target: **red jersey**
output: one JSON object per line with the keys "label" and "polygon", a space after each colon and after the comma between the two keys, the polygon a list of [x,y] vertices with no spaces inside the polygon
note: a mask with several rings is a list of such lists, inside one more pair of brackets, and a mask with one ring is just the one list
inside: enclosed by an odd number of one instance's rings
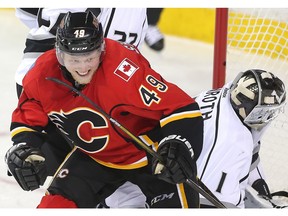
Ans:
{"label": "red jersey", "polygon": [[[132,140],[111,123],[107,118],[82,97],[77,95],[65,86],[46,79],[48,77],[56,78],[68,84],[72,85],[64,76],[56,57],[55,48],[40,56],[33,67],[25,77],[23,81],[23,92],[19,100],[18,106],[13,113],[11,126],[12,138],[13,142],[25,142],[32,145],[30,137],[36,136],[47,124],[49,118],[65,136],[76,146],[100,163],[106,166],[122,169],[131,169],[147,165],[146,153],[134,145]],[[198,141],[197,133],[203,133],[202,128],[196,129],[201,115],[199,108],[195,101],[177,86],[165,80],[151,68],[149,63],[134,46],[117,42],[109,39],[105,39],[105,51],[102,56],[103,60],[90,82],[81,91],[108,114],[137,136],[142,135],[160,125],[163,136],[180,133],[186,130],[185,137],[193,144],[193,139]],[[187,127],[188,122],[196,125],[196,127]]]}

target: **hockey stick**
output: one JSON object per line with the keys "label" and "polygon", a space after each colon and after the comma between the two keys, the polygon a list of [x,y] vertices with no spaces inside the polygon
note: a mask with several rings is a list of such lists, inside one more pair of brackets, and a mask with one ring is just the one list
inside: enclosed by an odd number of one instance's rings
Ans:
{"label": "hockey stick", "polygon": [[[159,160],[159,161],[163,163],[163,161],[162,157],[158,154],[151,148],[148,146],[142,141],[122,125],[114,119],[108,114],[100,107],[89,98],[78,90],[77,89],[58,79],[50,77],[46,77],[46,79],[54,82],[64,86],[66,87],[78,95],[82,97],[88,102],[96,109],[108,119],[115,125],[118,127],[132,139],[143,149],[148,153]],[[185,183],[188,185],[204,197],[218,208],[226,208],[222,202],[205,186],[203,190],[204,183],[199,180],[201,179],[197,179],[198,183],[198,184],[192,180],[191,179],[187,179]],[[202,187],[198,186],[201,185]]]}

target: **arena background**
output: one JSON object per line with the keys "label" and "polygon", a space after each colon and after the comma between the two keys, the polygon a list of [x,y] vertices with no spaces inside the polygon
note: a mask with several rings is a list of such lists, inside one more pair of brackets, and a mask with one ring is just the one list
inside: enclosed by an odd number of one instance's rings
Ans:
{"label": "arena background", "polygon": [[159,28],[163,33],[176,36],[185,37],[192,39],[210,43],[214,43],[215,16],[215,9],[209,8],[165,8],[162,13],[159,22]]}

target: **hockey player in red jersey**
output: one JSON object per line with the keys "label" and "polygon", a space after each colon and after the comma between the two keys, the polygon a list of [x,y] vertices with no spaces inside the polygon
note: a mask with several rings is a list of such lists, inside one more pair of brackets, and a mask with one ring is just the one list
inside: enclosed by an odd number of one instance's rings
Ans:
{"label": "hockey player in red jersey", "polygon": [[[55,47],[56,35],[56,31],[59,24],[62,19],[67,12],[83,12],[91,11],[101,23],[103,30],[104,37],[132,44],[140,48],[143,43],[147,27],[146,8],[16,8],[16,15],[20,21],[30,28],[29,32],[26,39],[24,52],[21,62],[18,67],[15,75],[17,91],[17,96],[19,97],[22,91],[22,79],[35,62],[37,58],[45,52]],[[45,156],[47,168],[50,176],[53,176],[58,167],[63,161],[66,156],[71,149],[70,145],[67,143],[65,146],[65,140],[58,132],[54,124],[50,122],[44,129],[47,134],[45,143],[41,146],[41,150]],[[58,142],[64,143],[61,146],[57,145]]]}
{"label": "hockey player in red jersey", "polygon": [[[17,90],[17,96],[19,97],[22,91],[22,79],[39,56],[43,54],[44,52],[54,48],[56,39],[56,30],[61,20],[67,12],[78,12],[91,11],[101,23],[103,29],[104,37],[123,42],[129,43],[135,45],[138,49],[142,46],[147,28],[146,8],[16,8],[15,16],[30,29],[26,39],[23,57],[17,69],[15,74]],[[54,124],[50,120],[48,124],[44,129],[46,136],[46,142],[41,146],[41,150],[45,157],[45,162],[49,176],[53,176],[59,166],[63,161],[68,153],[71,151],[71,147],[61,135]],[[129,182],[127,182],[120,187],[116,192],[121,191],[125,193],[129,189],[129,195],[132,195],[131,189],[137,187]],[[122,199],[117,202],[121,206],[126,206],[126,200]],[[129,202],[129,207],[140,206],[138,201],[131,206],[131,202]],[[57,144],[61,141],[61,145]]]}
{"label": "hockey player in red jersey", "polygon": [[[46,194],[42,199],[39,208],[60,207],[64,208],[73,207],[82,207],[92,208],[111,194],[122,184],[129,181],[139,186],[147,198],[147,202],[151,208],[164,207],[190,208],[199,206],[199,195],[184,183],[186,179],[195,180],[197,171],[195,162],[201,152],[203,139],[203,120],[197,103],[177,86],[167,81],[151,68],[149,63],[133,45],[125,44],[108,39],[103,39],[103,33],[101,25],[91,12],[82,12],[78,13],[67,13],[57,30],[56,41],[56,49],[48,51],[38,58],[33,67],[25,77],[23,81],[23,91],[20,97],[18,105],[12,115],[11,132],[14,145],[6,154],[5,159],[9,169],[21,187],[25,190],[32,190],[43,184],[47,176],[44,157],[39,148],[43,142],[45,134],[41,131],[47,124],[49,119],[54,123],[74,148],[55,174]],[[142,149],[128,136],[109,121],[102,111],[106,113],[121,123],[135,135],[144,137],[155,129],[160,127],[162,140],[156,148],[158,154],[163,158],[164,168],[160,170],[156,170],[160,161],[148,154]],[[62,82],[80,91],[98,105],[103,110],[98,110],[83,97],[60,83]],[[52,79],[60,81],[54,83]]]}

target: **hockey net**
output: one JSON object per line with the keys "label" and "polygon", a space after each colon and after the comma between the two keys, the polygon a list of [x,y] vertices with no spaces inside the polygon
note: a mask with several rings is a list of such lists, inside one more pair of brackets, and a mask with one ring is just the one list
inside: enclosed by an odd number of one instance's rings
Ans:
{"label": "hockey net", "polygon": [[[263,69],[272,72],[284,81],[287,91],[288,87],[288,9],[251,9],[253,8],[246,9],[242,8],[238,9],[229,8],[226,18],[227,22],[227,38],[226,47],[224,46],[226,58],[226,73],[216,75],[222,77],[226,81],[233,80],[238,72],[250,69]],[[262,139],[262,147],[260,151],[261,162],[263,165],[271,191],[284,190],[288,191],[288,109],[286,104],[285,113],[282,113],[274,120]],[[225,59],[221,64],[225,66]],[[215,68],[214,75],[215,77]]]}

